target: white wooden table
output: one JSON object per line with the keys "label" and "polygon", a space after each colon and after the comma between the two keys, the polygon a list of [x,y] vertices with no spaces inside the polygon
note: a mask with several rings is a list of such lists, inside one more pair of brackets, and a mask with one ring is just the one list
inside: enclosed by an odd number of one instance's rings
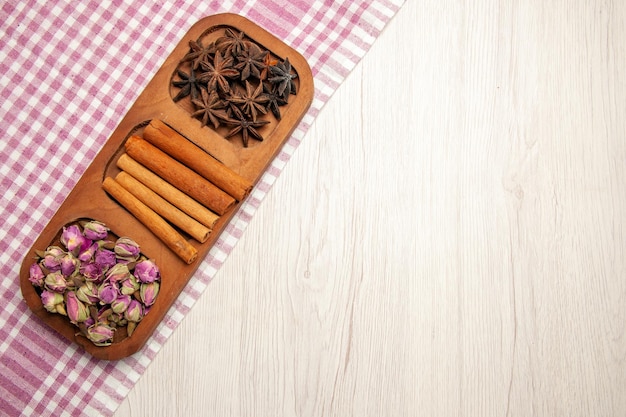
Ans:
{"label": "white wooden table", "polygon": [[364,59],[323,110],[218,274],[117,412],[116,417],[179,416],[625,416],[626,407],[626,2],[619,0],[580,0],[575,2],[480,0],[470,1],[408,0]]}

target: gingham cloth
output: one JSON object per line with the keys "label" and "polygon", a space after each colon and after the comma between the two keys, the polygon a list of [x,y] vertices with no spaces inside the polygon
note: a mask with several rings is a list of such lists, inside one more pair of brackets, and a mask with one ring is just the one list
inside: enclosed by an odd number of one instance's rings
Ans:
{"label": "gingham cloth", "polygon": [[[403,4],[404,0],[179,1],[162,3],[133,0],[98,1],[4,0],[0,12],[0,89],[2,112],[0,134],[0,414],[10,416],[112,415],[171,334],[205,289],[241,235],[255,211],[293,153],[324,104],[367,51],[386,24]],[[248,18],[283,40],[306,57],[313,72],[316,91],[311,108],[247,200],[242,206],[158,328],[142,350],[127,359],[111,362],[96,360],[43,325],[27,308],[19,289],[19,270],[23,257],[148,82],[193,23],[206,16],[224,12],[237,13]]]}

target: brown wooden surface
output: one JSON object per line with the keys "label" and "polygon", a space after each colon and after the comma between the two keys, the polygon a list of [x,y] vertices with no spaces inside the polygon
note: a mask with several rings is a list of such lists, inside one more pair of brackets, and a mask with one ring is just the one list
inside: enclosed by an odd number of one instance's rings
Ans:
{"label": "brown wooden surface", "polygon": [[[124,152],[124,142],[132,134],[140,134],[143,126],[153,118],[162,120],[224,164],[255,184],[304,115],[312,101],[314,92],[311,70],[303,57],[281,41],[245,18],[229,13],[204,18],[191,27],[143,91],[64,202],[35,242],[25,257],[20,273],[21,289],[28,306],[42,320],[68,339],[76,342],[95,357],[110,360],[120,359],[136,352],[144,345],[241,204],[240,201],[219,219],[207,241],[202,245],[189,237],[189,241],[199,252],[199,258],[190,265],[186,264],[165,246],[146,228],[104,192],[101,185],[106,176],[114,177],[119,171],[115,162]],[[140,244],[142,252],[156,261],[161,269],[162,280],[160,293],[150,312],[137,327],[132,336],[107,347],[97,347],[82,336],[75,336],[77,329],[64,317],[46,312],[37,293],[28,280],[28,270],[33,261],[35,250],[43,250],[57,239],[63,226],[82,218],[95,219],[105,223],[117,236],[130,236]],[[283,118],[279,121],[274,120],[263,129],[264,140],[260,142],[251,140],[248,148],[244,148],[239,138],[227,139],[208,127],[202,127],[199,120],[193,119],[188,110],[181,105],[173,102],[170,90],[170,81],[182,57],[189,51],[189,40],[196,40],[208,33],[207,38],[220,36],[228,26],[242,32],[280,58],[288,57],[298,76],[298,95],[290,97],[289,104],[283,108]]]}

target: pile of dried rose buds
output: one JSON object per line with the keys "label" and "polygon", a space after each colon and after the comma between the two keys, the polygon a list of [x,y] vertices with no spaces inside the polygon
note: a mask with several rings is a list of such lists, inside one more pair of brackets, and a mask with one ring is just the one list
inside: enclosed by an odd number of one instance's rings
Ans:
{"label": "pile of dried rose buds", "polygon": [[44,251],[37,251],[37,261],[31,265],[29,279],[39,292],[43,305],[48,312],[66,315],[72,323],[80,329],[81,333],[98,346],[107,346],[112,343],[116,330],[125,326],[129,337],[154,303],[160,289],[160,271],[156,264],[142,255],[138,243],[127,237],[120,237],[115,242],[108,239],[110,230],[102,223],[92,220],[81,222],[64,227],[60,239],[61,246],[50,246]]}

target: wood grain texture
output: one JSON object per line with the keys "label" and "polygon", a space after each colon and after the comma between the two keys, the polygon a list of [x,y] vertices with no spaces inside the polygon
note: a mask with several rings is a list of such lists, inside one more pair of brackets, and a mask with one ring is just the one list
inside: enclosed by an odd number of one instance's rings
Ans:
{"label": "wood grain texture", "polygon": [[218,274],[117,412],[115,417],[156,416],[622,416],[626,415],[626,269],[625,254],[626,160],[626,3],[619,1],[529,2],[409,0],[321,113]]}

